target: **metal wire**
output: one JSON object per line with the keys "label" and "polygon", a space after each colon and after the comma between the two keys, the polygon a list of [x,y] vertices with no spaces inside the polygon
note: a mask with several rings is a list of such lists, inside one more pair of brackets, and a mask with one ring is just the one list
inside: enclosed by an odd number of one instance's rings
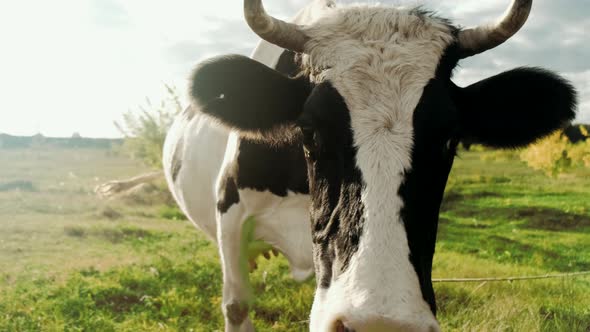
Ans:
{"label": "metal wire", "polygon": [[548,279],[567,278],[585,276],[590,276],[590,271],[584,271],[580,272],[558,274],[549,274],[533,276],[500,277],[474,278],[444,278],[432,279],[432,283],[456,283],[495,282],[508,281],[506,282],[529,280]]}

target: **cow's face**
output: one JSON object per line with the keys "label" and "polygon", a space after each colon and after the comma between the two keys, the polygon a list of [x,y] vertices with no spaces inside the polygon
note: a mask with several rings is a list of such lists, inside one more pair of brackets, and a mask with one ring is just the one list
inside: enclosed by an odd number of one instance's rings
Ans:
{"label": "cow's face", "polygon": [[[457,112],[449,97],[450,72],[459,58],[453,54],[455,61],[441,61],[446,53],[455,52],[455,29],[443,21],[420,11],[373,7],[336,9],[305,32],[310,38],[303,64],[317,85],[308,99],[297,123],[303,133],[312,200],[311,213],[315,264],[318,283],[311,319],[311,331],[333,331],[340,324],[354,330],[385,330],[411,328],[427,331],[437,326],[433,313],[435,309],[430,273],[435,241],[438,210],[454,154],[457,128]],[[421,102],[436,106],[418,106]]]}
{"label": "cow's face", "polygon": [[311,197],[311,214],[314,257],[318,284],[309,325],[312,331],[437,331],[431,275],[439,208],[458,140],[465,138],[496,147],[523,146],[557,129],[574,116],[575,93],[569,84],[553,74],[536,69],[517,69],[464,88],[456,87],[451,80],[451,73],[460,58],[478,53],[500,44],[520,28],[530,9],[530,1],[516,1],[504,20],[493,27],[459,30],[446,21],[421,10],[377,7],[356,7],[334,8],[329,1],[319,0],[327,4],[323,17],[310,26],[297,27],[266,16],[259,1],[246,1],[246,18],[256,32],[270,42],[303,53],[303,78],[289,79],[249,59],[237,56],[217,58],[202,65],[195,71],[191,94],[199,109],[244,134],[275,142],[288,138],[301,139],[307,160]]}

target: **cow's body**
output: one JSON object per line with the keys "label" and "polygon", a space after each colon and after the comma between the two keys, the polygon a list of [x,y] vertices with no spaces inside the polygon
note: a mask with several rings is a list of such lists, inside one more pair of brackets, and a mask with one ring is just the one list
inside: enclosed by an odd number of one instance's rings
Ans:
{"label": "cow's body", "polygon": [[[289,260],[294,278],[301,281],[309,277],[313,272],[308,210],[309,200],[305,167],[302,153],[293,153],[296,146],[275,148],[240,137],[215,124],[209,119],[200,114],[195,114],[190,108],[177,117],[167,136],[164,148],[164,165],[166,180],[177,203],[190,220],[213,241],[217,242],[217,230],[218,218],[224,218],[234,211],[227,211],[229,206],[240,209],[239,217],[226,223],[245,222],[250,216],[254,217],[254,241],[262,241],[280,251]],[[236,242],[234,247],[227,249],[239,254],[240,244]],[[231,224],[238,232],[237,236],[241,236],[241,226]],[[217,206],[221,214],[217,215]],[[256,247],[262,243],[253,243]]]}
{"label": "cow's body", "polygon": [[[294,276],[300,280],[315,271],[317,284],[309,328],[316,332],[439,331],[431,276],[440,204],[459,141],[465,139],[493,147],[506,148],[525,146],[565,125],[575,116],[576,92],[568,82],[551,72],[533,68],[518,68],[465,87],[454,85],[451,74],[460,60],[496,47],[511,37],[525,23],[532,5],[532,0],[513,0],[510,10],[496,23],[463,30],[423,9],[356,5],[337,7],[332,0],[315,0],[299,15],[294,25],[268,16],[259,0],[245,0],[245,17],[251,28],[266,41],[301,54],[298,67],[294,65],[293,54],[264,44],[253,54],[260,62],[241,56],[221,56],[201,63],[192,74],[190,92],[193,105],[176,121],[165,147],[166,176],[179,204],[192,220],[218,242],[224,278],[223,307],[227,331],[248,331],[254,329],[247,315],[251,295],[244,267],[245,253],[240,252],[244,222],[251,216],[256,218],[254,237],[280,250],[289,260]],[[230,134],[212,125],[204,116],[214,118],[222,127],[234,129]]]}

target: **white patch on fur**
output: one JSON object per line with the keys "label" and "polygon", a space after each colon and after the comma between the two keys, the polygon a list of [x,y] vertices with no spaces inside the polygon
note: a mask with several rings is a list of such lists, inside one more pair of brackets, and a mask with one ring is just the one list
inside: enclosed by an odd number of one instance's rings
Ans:
{"label": "white patch on fur", "polygon": [[348,269],[334,280],[328,290],[317,289],[311,316],[311,331],[334,331],[337,320],[342,320],[347,326],[357,331],[384,331],[401,330],[420,331],[439,330],[438,325],[422,295],[417,275],[409,259],[409,246],[400,213],[403,203],[398,193],[406,172],[410,169],[413,144],[413,113],[429,80],[433,78],[443,52],[454,39],[448,26],[436,19],[419,17],[410,14],[408,10],[385,7],[357,6],[336,9],[312,26],[305,28],[310,40],[306,46],[310,53],[304,57],[304,62],[316,81],[329,80],[343,97],[350,111],[354,141],[357,148],[357,163],[366,185],[361,195],[365,210],[365,223],[357,252],[353,255]]}
{"label": "white patch on fur", "polygon": [[280,251],[290,263],[291,273],[294,279],[298,281],[303,281],[310,277],[314,271],[312,255],[311,225],[309,221],[309,212],[310,196],[289,192],[286,197],[279,197],[267,191],[263,192],[247,189],[239,190],[242,199],[241,203],[244,207],[246,214],[255,218],[256,224],[254,236],[256,240],[262,240]]}

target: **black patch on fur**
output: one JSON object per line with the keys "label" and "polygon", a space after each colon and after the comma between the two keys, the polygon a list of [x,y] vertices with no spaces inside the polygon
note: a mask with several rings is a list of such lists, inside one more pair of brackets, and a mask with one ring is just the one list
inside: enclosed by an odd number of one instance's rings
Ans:
{"label": "black patch on fur", "polygon": [[569,82],[561,77],[549,71],[538,68],[517,68],[478,82],[465,88],[455,88],[453,97],[461,114],[461,130],[463,136],[478,143],[493,147],[508,148],[525,146],[555,131],[568,125],[575,115],[577,101],[575,90]]}
{"label": "black patch on fur", "polygon": [[219,199],[217,203],[217,210],[222,214],[226,213],[232,205],[239,203],[240,199],[236,182],[234,178],[230,176],[224,176],[222,180],[220,188]]}
{"label": "black patch on fur", "polygon": [[246,188],[261,191],[269,191],[278,196],[285,197],[291,192],[305,194],[309,193],[306,170],[306,166],[302,146],[300,142],[295,142],[291,144],[276,146],[263,143],[245,138],[241,138],[239,144],[239,153],[236,160],[237,164],[235,176],[237,180],[237,184],[240,189]]}
{"label": "black patch on fur", "polygon": [[431,279],[432,263],[435,247],[440,206],[449,173],[451,169],[456,151],[457,143],[458,113],[451,98],[450,78],[459,58],[457,46],[451,45],[441,59],[435,76],[427,85],[413,114],[414,140],[411,169],[405,174],[404,183],[400,186],[399,193],[404,203],[400,214],[406,230],[410,252],[410,261],[414,267],[419,278],[423,298],[430,306],[432,312],[436,315],[436,305],[434,292]]}
{"label": "black patch on fur", "polygon": [[459,140],[464,139],[497,147],[512,147],[523,146],[558,129],[574,117],[575,92],[569,83],[556,75],[540,69],[516,69],[482,81],[464,89],[459,88],[451,82],[452,73],[462,55],[458,45],[450,45],[441,59],[435,76],[426,86],[413,115],[414,137],[411,169],[407,172],[399,193],[405,203],[400,213],[406,229],[410,251],[410,260],[416,271],[420,282],[423,297],[431,307],[432,312],[436,314],[436,304],[431,280],[432,262],[435,246],[440,206]]}
{"label": "black patch on fur", "polygon": [[227,317],[230,323],[234,326],[239,326],[243,323],[246,318],[248,314],[249,306],[246,304],[238,302],[233,302],[225,306]]}
{"label": "black patch on fur", "polygon": [[292,79],[256,61],[242,55],[229,55],[212,58],[203,62],[194,71],[191,81],[190,94],[199,111],[211,116],[227,126],[238,129],[242,132],[264,133],[292,123],[299,115],[309,91],[310,87],[307,78]]}
{"label": "black patch on fur", "polygon": [[332,280],[347,269],[352,255],[357,251],[364,223],[363,213],[364,209],[361,200],[361,193],[363,182],[360,171],[356,166],[356,150],[354,146],[349,111],[342,97],[328,81],[315,87],[305,106],[304,112],[298,123],[304,134],[304,140],[308,154],[308,173],[312,203],[310,210],[311,215],[313,247],[317,282],[320,287],[328,288]]}

